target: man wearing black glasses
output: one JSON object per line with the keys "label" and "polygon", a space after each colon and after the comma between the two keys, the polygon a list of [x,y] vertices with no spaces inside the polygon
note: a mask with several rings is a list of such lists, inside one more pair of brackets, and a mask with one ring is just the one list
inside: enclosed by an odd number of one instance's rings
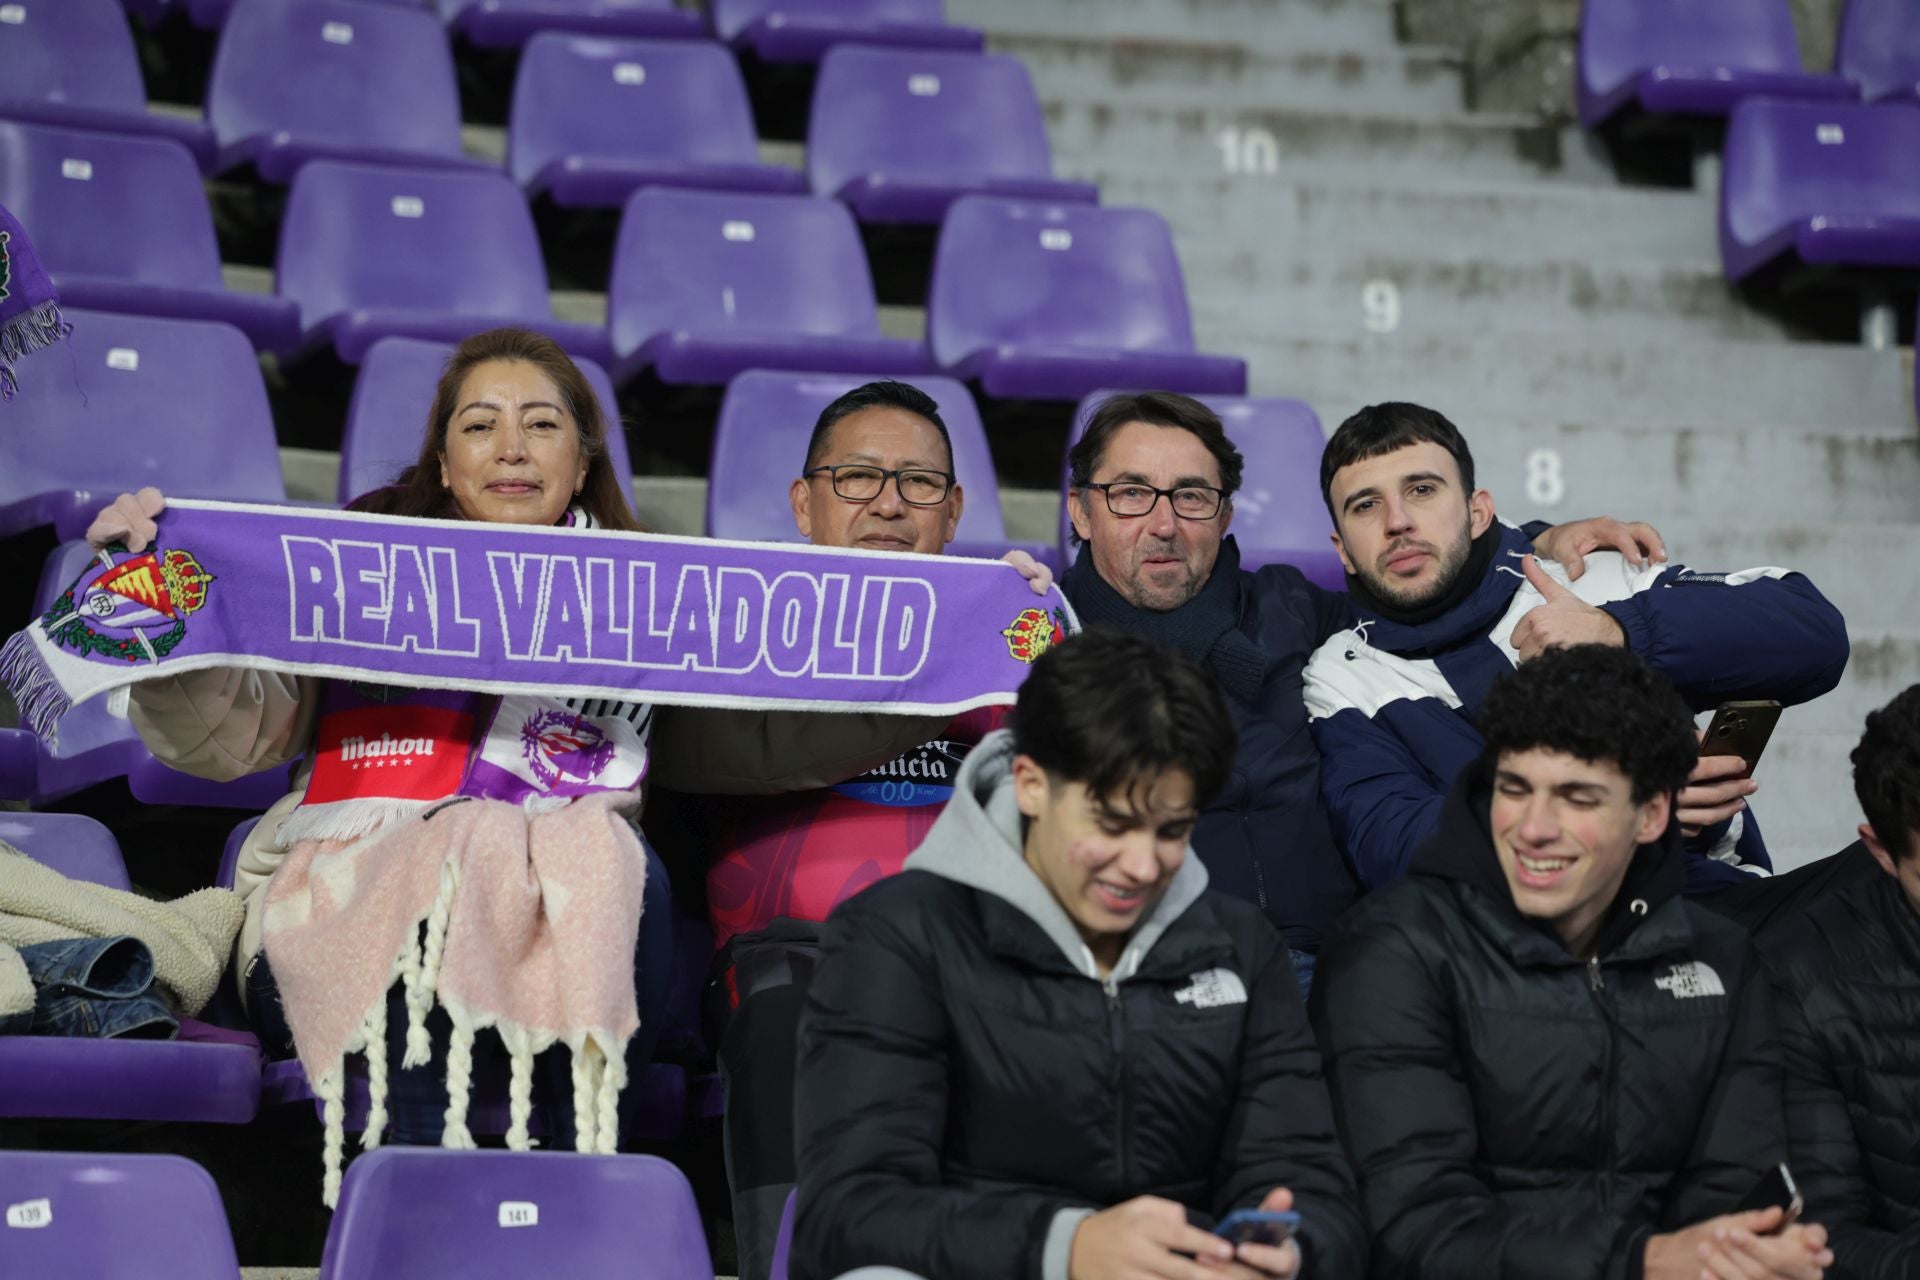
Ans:
{"label": "man wearing black glasses", "polygon": [[[1353,625],[1345,595],[1322,590],[1287,564],[1242,571],[1237,546],[1228,533],[1244,464],[1216,414],[1196,400],[1170,392],[1113,395],[1098,406],[1069,457],[1069,516],[1082,548],[1062,584],[1083,625],[1108,624],[1139,631],[1202,662],[1225,688],[1240,742],[1230,782],[1203,813],[1191,840],[1217,889],[1256,903],[1286,936],[1304,991],[1323,932],[1363,891],[1335,842],[1320,798],[1319,763],[1302,697],[1304,664],[1325,638]],[[1641,555],[1632,537],[1653,535],[1643,527],[1596,519],[1542,531],[1536,544],[1541,554],[1577,567],[1584,553],[1606,545]]]}

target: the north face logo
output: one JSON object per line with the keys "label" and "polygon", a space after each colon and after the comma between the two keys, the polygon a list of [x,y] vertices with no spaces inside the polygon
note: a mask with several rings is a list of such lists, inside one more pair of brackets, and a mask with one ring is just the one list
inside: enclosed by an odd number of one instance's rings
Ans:
{"label": "the north face logo", "polygon": [[1677,999],[1711,996],[1723,996],[1727,993],[1716,971],[1703,962],[1694,961],[1671,966],[1668,973],[1655,979],[1657,988],[1670,993]]}
{"label": "the north face logo", "polygon": [[1176,992],[1174,997],[1177,1002],[1203,1009],[1246,1003],[1248,997],[1243,983],[1238,975],[1229,970],[1217,968],[1192,975],[1189,986]]}

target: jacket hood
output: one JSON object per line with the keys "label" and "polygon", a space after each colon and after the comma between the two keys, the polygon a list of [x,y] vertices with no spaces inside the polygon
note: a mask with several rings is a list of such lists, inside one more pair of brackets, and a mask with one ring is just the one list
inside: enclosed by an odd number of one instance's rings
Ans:
{"label": "jacket hood", "polygon": [[1484,638],[1509,608],[1514,594],[1526,581],[1519,560],[1533,550],[1524,531],[1496,520],[1497,542],[1492,559],[1478,582],[1455,607],[1426,622],[1415,624],[1394,621],[1367,607],[1361,596],[1349,593],[1368,645],[1391,653],[1407,655],[1443,651],[1469,640]]}
{"label": "jacket hood", "polygon": [[[955,780],[952,796],[920,847],[905,860],[904,869],[928,872],[1002,899],[1039,926],[1075,969],[1099,981],[1098,966],[1069,915],[1023,858],[1022,819],[1014,793],[1011,765],[1015,754],[1010,731],[1002,729],[989,734],[969,753]],[[1209,883],[1205,868],[1189,844],[1186,856],[1168,888],[1135,928],[1111,976],[1116,983],[1132,975],[1168,927],[1201,897]]]}
{"label": "jacket hood", "polygon": [[[1410,873],[1469,884],[1513,910],[1511,891],[1491,834],[1490,809],[1493,787],[1493,761],[1483,756],[1462,773],[1447,797],[1437,831],[1413,855]],[[1638,846],[1596,943],[1595,955],[1611,953],[1638,927],[1642,920],[1670,900],[1679,898],[1686,884],[1685,853],[1679,823],[1672,821],[1658,840]],[[1546,925],[1528,921],[1555,938]],[[1630,908],[1636,903],[1645,904],[1638,911]]]}

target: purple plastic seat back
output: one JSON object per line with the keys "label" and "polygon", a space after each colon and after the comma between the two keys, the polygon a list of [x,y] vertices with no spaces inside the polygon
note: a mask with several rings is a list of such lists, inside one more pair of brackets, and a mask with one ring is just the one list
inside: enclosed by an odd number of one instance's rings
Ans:
{"label": "purple plastic seat back", "polygon": [[0,105],[10,101],[44,102],[145,115],[146,93],[126,12],[116,0],[9,0],[0,7]]}
{"label": "purple plastic seat back", "polygon": [[79,814],[8,812],[0,815],[0,839],[69,878],[125,891],[132,887],[118,843],[106,827],[90,817]]}
{"label": "purple plastic seat back", "polygon": [[737,60],[723,47],[708,42],[605,40],[548,33],[537,36],[526,45],[516,81],[508,150],[509,170],[515,182],[526,186],[548,163],[568,157],[750,166],[758,163],[756,132]]}
{"label": "purple plastic seat back", "polygon": [[769,1280],[788,1280],[788,1262],[795,1222],[797,1192],[791,1192],[786,1202],[778,1229],[770,1265]]}
{"label": "purple plastic seat back", "polygon": [[[401,470],[416,460],[440,374],[454,350],[453,346],[404,338],[386,338],[373,345],[360,366],[342,439],[338,499],[343,502],[393,482]],[[609,457],[620,476],[632,475],[628,448],[617,410],[617,401],[606,372],[596,363],[576,356],[575,362],[597,396],[608,428]]]}
{"label": "purple plastic seat back", "polygon": [[1849,0],[1840,26],[1835,69],[1860,84],[1868,101],[1920,96],[1920,10],[1908,0]]}
{"label": "purple plastic seat back", "polygon": [[1586,0],[1582,8],[1578,55],[1578,86],[1582,122],[1591,126],[1603,112],[1589,105],[1614,93],[1635,77],[1662,68],[1726,68],[1740,71],[1797,74],[1804,72],[1788,0],[1716,0],[1704,4],[1686,0]]}
{"label": "purple plastic seat back", "polygon": [[528,1276],[614,1276],[644,1274],[651,1280],[712,1280],[713,1268],[692,1189],[675,1165],[655,1157],[635,1155],[596,1156],[554,1152],[454,1151],[429,1148],[384,1147],[360,1156],[348,1167],[321,1263],[320,1280],[345,1280],[367,1276],[459,1276],[466,1280],[516,1280]]}
{"label": "purple plastic seat back", "polygon": [[1721,195],[1722,254],[1730,277],[1739,278],[1790,245],[1777,243],[1782,233],[1816,217],[1827,223],[1820,231],[1832,242],[1849,241],[1843,259],[1858,265],[1920,265],[1920,177],[1913,164],[1920,151],[1920,111],[1886,106],[1748,98],[1735,109],[1729,121]]}
{"label": "purple plastic seat back", "polygon": [[276,272],[276,292],[299,303],[302,323],[308,329],[358,309],[387,308],[468,317],[476,332],[492,320],[506,322],[551,316],[548,283],[533,221],[522,194],[503,173],[401,168],[317,160],[303,168],[293,183],[281,231]]}
{"label": "purple plastic seat back", "polygon": [[[1244,457],[1243,483],[1233,499],[1234,509],[1230,532],[1235,537],[1245,569],[1278,562],[1293,565],[1313,581],[1332,590],[1345,590],[1344,572],[1329,539],[1332,525],[1319,490],[1319,468],[1326,437],[1317,415],[1302,401],[1278,398],[1205,396],[1197,397],[1220,417],[1227,435]],[[1069,471],[1063,476],[1059,547],[1068,565],[1077,553],[1068,508]],[[1081,438],[1095,409],[1114,392],[1100,391],[1086,397],[1078,406],[1069,438],[1069,448]]]}
{"label": "purple plastic seat back", "polygon": [[816,195],[836,197],[848,183],[877,172],[925,178],[1052,178],[1051,154],[1037,96],[1024,64],[1012,56],[928,50],[911,52],[840,44],[822,60],[810,119],[807,153],[810,181]]}
{"label": "purple plastic seat back", "polygon": [[942,0],[712,0],[711,9],[715,30],[722,40],[733,40],[755,21],[777,14],[794,18],[833,22],[845,25],[851,35],[861,27],[881,23],[917,26],[940,26],[946,22]]}
{"label": "purple plastic seat back", "polygon": [[[875,378],[855,375],[803,374],[754,370],[741,374],[731,381],[719,412],[709,473],[706,534],[731,540],[800,541],[787,498],[792,480],[801,473],[812,428],[821,411],[838,396]],[[966,494],[956,539],[974,543],[994,543],[1006,539],[997,482],[985,432],[975,402],[964,386],[949,378],[924,376],[905,379],[935,400],[952,439],[955,473]]]}
{"label": "purple plastic seat back", "polygon": [[150,484],[173,496],[270,502],[286,500],[273,423],[257,358],[243,334],[229,325],[71,310],[66,313],[74,328],[68,344],[55,353],[53,376],[22,379],[19,394],[6,408],[14,429],[0,431],[0,504],[44,493],[92,490],[92,509],[107,504],[115,494]]}
{"label": "purple plastic seat back", "polygon": [[199,1280],[237,1280],[239,1267],[218,1188],[203,1167],[181,1156],[12,1150],[0,1152],[0,1199],[10,1214],[0,1258],[9,1277],[85,1276],[90,1280],[145,1280],[157,1276]]}
{"label": "purple plastic seat back", "polygon": [[[247,158],[266,159],[259,148],[289,146],[337,156],[461,158],[460,112],[451,53],[445,30],[428,10],[354,0],[302,0],[298,3],[243,3],[236,4],[222,31],[207,90],[207,114],[221,147],[223,167]],[[282,181],[303,156],[294,154],[265,177]]]}
{"label": "purple plastic seat back", "polygon": [[956,202],[947,216],[936,251],[928,302],[928,335],[935,362],[950,369],[976,352],[1004,344],[1192,353],[1194,342],[1184,280],[1167,223],[1152,211],[1019,201],[973,196]]}
{"label": "purple plastic seat back", "polygon": [[609,291],[610,328],[616,351],[631,352],[659,333],[682,329],[754,334],[863,338],[879,336],[877,305],[864,249],[851,215],[841,204],[806,196],[706,193],[655,188],[638,191],[626,204],[619,230]]}
{"label": "purple plastic seat back", "polygon": [[7,208],[31,230],[35,248],[54,276],[83,275],[187,289],[223,289],[219,252],[199,169],[185,146],[166,139],[103,134],[37,125],[0,123],[0,186]]}

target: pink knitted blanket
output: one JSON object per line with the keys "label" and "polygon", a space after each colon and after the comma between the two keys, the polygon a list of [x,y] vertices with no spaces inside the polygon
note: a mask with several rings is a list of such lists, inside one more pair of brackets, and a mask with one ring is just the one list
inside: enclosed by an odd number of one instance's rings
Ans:
{"label": "pink knitted blanket", "polygon": [[561,1042],[573,1051],[574,1103],[580,1150],[612,1152],[617,1138],[616,1103],[625,1081],[624,1047],[638,1026],[632,959],[645,879],[645,855],[625,816],[639,801],[635,793],[600,793],[540,813],[494,799],[452,800],[353,842],[308,840],[295,845],[267,888],[264,941],[302,1064],[323,1107],[326,1130],[324,1199],[337,1201],[344,1134],[344,1063],[352,1053],[366,1053],[373,1101],[362,1146],[375,1147],[386,1122],[386,994],[397,980],[405,983],[409,1022],[405,1068],[430,1066],[425,1016],[438,1001],[454,1025],[445,1068],[449,1095],[443,1146],[472,1147],[466,1123],[474,1033],[490,1027],[501,1036],[512,1061],[510,1147],[527,1150],[533,1055]]}

